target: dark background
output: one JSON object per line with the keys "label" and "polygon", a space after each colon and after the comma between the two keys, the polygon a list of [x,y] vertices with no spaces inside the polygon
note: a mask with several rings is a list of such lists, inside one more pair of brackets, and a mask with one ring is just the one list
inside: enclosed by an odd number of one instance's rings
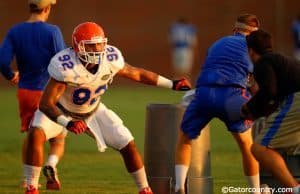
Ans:
{"label": "dark background", "polygon": [[[255,14],[259,17],[261,24],[261,28],[271,32],[274,37],[276,50],[288,55],[292,55],[293,47],[291,33],[291,24],[300,11],[300,0],[187,0],[127,0],[123,1],[119,0],[110,0],[106,1],[96,0],[57,0],[57,4],[53,8],[48,22],[58,25],[62,31],[67,45],[71,47],[71,34],[75,26],[81,22],[92,21],[99,23],[104,29],[109,40],[109,44],[116,46],[122,51],[126,61],[132,65],[141,67],[158,72],[166,76],[170,76],[172,69],[167,34],[170,23],[180,16],[184,16],[197,26],[198,30],[199,51],[198,55],[200,60],[194,65],[193,77],[197,76],[205,55],[206,51],[210,44],[220,37],[231,33],[235,19],[240,13],[251,13]],[[27,19],[29,14],[26,0],[0,0],[0,16],[1,20],[0,31],[0,41],[2,41],[8,29],[13,25]]]}

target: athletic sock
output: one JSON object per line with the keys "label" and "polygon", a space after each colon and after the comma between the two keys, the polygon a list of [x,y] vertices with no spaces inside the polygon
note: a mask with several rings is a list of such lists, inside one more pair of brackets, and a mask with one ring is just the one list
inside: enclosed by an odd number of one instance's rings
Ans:
{"label": "athletic sock", "polygon": [[140,191],[145,188],[148,187],[149,187],[147,179],[146,174],[144,167],[141,168],[134,172],[130,173],[133,178],[136,185],[139,191]]}
{"label": "athletic sock", "polygon": [[51,154],[51,156],[50,154],[46,163],[46,165],[53,166],[51,167],[56,167],[57,163],[58,163],[59,159],[57,155]]}
{"label": "athletic sock", "polygon": [[185,186],[185,183],[187,175],[188,169],[189,167],[185,165],[175,165],[175,179],[176,177],[175,192],[176,192],[181,189],[184,190]]}
{"label": "athletic sock", "polygon": [[34,186],[37,190],[38,188],[38,183],[40,175],[41,169],[41,167],[38,167],[24,164],[24,175],[26,178],[27,186],[33,185],[31,186]]}
{"label": "athletic sock", "polygon": [[250,176],[246,176],[246,179],[250,188],[254,188],[257,190],[255,190],[256,192],[251,193],[254,194],[260,194],[260,179],[259,174],[255,174],[257,175]]}

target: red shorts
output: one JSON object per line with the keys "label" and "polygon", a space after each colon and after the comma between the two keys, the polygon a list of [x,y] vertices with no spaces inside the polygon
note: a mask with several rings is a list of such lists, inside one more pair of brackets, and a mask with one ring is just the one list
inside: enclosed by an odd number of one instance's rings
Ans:
{"label": "red shorts", "polygon": [[34,114],[34,113],[37,109],[39,105],[40,100],[43,93],[42,91],[31,90],[25,89],[18,89],[17,96],[19,104],[19,111],[21,122],[21,132],[29,131],[28,130],[29,126]]}

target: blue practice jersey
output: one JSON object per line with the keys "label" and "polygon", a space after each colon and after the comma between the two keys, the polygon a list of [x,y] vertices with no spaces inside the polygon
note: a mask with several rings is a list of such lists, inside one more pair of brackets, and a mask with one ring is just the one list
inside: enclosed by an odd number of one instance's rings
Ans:
{"label": "blue practice jersey", "polygon": [[195,87],[206,86],[234,86],[246,88],[247,76],[250,72],[253,72],[253,65],[249,57],[248,52],[246,40],[244,35],[237,33],[234,35],[225,37],[220,39],[211,46],[208,51],[206,59],[199,76]]}
{"label": "blue practice jersey", "polygon": [[61,31],[57,26],[45,23],[46,22],[23,22],[12,27],[8,32],[0,49],[0,70],[6,79],[11,79],[13,75],[12,70],[10,66],[14,56],[16,57],[17,65],[20,74],[19,88],[34,90],[43,90],[49,78],[49,75],[47,69],[51,58],[59,51],[65,48],[65,45]]}
{"label": "blue practice jersey", "polygon": [[295,48],[299,48],[300,50],[300,21],[295,21],[292,26],[293,36],[294,40],[294,44]]}
{"label": "blue practice jersey", "polygon": [[196,27],[190,24],[179,23],[175,23],[171,26],[170,31],[170,40],[174,48],[184,48],[193,46],[195,44],[197,33]]}

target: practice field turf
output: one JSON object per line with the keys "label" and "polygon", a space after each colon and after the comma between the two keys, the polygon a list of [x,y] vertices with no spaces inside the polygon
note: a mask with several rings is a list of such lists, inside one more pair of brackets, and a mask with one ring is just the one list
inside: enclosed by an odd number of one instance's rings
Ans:
{"label": "practice field turf", "polygon": [[[47,192],[45,189],[45,180],[42,175],[40,181],[43,186],[39,193],[51,194],[49,193],[75,194],[136,194],[137,192],[130,175],[125,170],[122,159],[116,151],[109,149],[103,153],[98,152],[94,141],[85,135],[81,135],[77,136],[69,133],[66,143],[66,149],[64,158],[60,162],[58,167],[62,188],[60,192]],[[23,141],[24,135],[19,132],[19,122],[15,89],[7,88],[0,88],[0,128],[1,132],[0,139],[0,194],[12,194],[23,193],[23,189],[18,188],[22,173],[21,152],[21,146]],[[119,87],[110,88],[103,97],[103,101],[107,106],[115,111],[123,120],[125,124],[131,131],[135,137],[136,143],[140,151],[143,153],[145,121],[146,106],[150,103],[166,103],[171,104],[179,102],[183,93],[181,92],[175,92],[170,90],[138,85],[137,87]],[[218,120],[214,120],[211,124],[211,150],[212,172],[214,184],[214,194],[220,194],[222,186],[227,186],[242,187],[246,184],[243,177],[240,154],[234,141],[223,125]]]}

